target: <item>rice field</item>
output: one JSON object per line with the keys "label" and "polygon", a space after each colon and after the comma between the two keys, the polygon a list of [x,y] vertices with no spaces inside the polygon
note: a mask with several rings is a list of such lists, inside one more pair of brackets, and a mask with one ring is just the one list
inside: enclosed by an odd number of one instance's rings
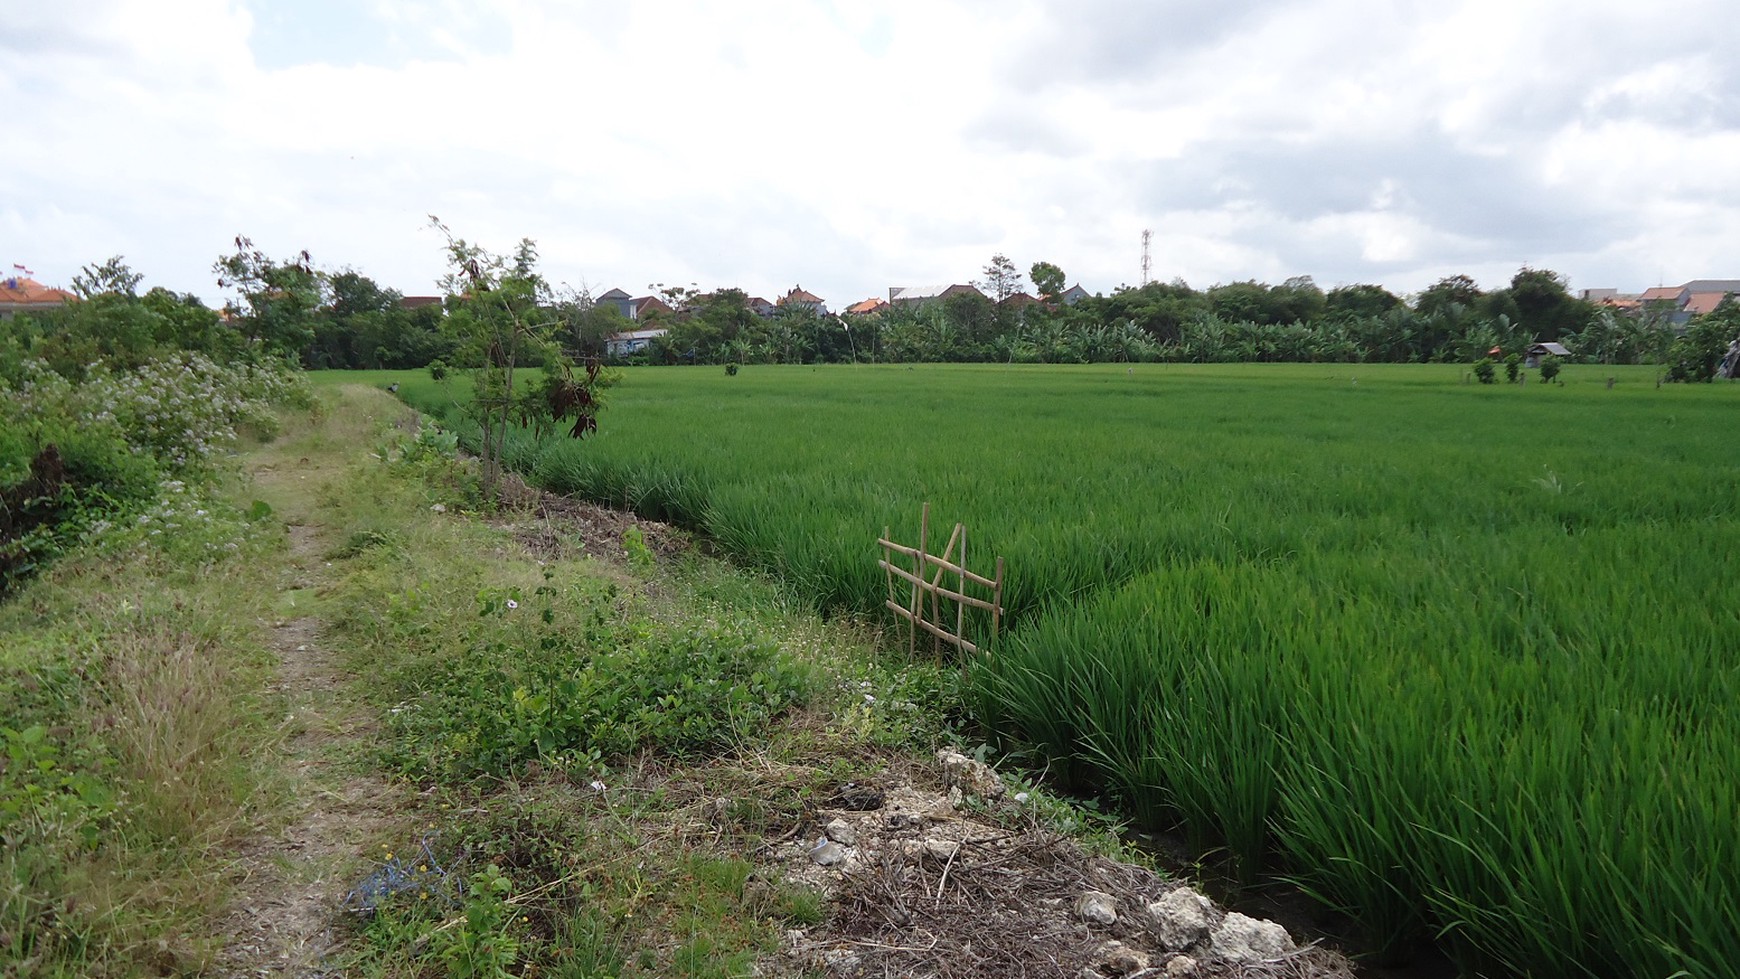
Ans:
{"label": "rice field", "polygon": [[[1456,365],[1167,365],[1050,367],[929,366],[628,370],[593,440],[512,445],[512,463],[544,484],[703,530],[743,559],[781,572],[825,606],[874,613],[886,591],[874,541],[886,525],[911,542],[922,501],[942,521],[968,524],[974,556],[1006,558],[1010,628],[971,672],[980,717],[1004,737],[1047,758],[1056,777],[1085,789],[1110,791],[1145,825],[1182,825],[1202,846],[1223,847],[1246,875],[1283,873],[1365,925],[1375,948],[1397,951],[1435,937],[1469,974],[1729,976],[1740,957],[1740,776],[1740,385],[1656,387],[1653,369],[1570,366],[1561,385],[1469,385]],[[400,394],[436,414],[453,392],[408,372]]]}

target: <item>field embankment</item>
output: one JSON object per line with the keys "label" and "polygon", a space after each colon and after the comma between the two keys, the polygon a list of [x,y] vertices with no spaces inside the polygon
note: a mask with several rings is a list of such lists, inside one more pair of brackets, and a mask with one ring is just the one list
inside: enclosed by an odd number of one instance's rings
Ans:
{"label": "field embankment", "polygon": [[[510,459],[539,483],[697,527],[746,560],[778,571],[825,607],[875,610],[883,595],[872,542],[885,525],[911,533],[921,501],[972,529],[975,553],[1008,560],[1013,628],[971,673],[983,720],[1075,783],[1115,790],[1135,814],[1225,847],[1247,872],[1277,867],[1371,927],[1373,943],[1396,952],[1433,934],[1469,972],[1720,976],[1740,957],[1732,926],[1740,917],[1740,788],[1734,650],[1740,649],[1740,582],[1730,568],[1740,541],[1740,472],[1732,449],[1735,388],[1658,387],[1648,369],[1571,368],[1560,385],[1468,385],[1457,367],[872,368],[630,371],[593,441],[511,444]],[[430,412],[452,400],[440,384],[406,377],[404,394]]]}

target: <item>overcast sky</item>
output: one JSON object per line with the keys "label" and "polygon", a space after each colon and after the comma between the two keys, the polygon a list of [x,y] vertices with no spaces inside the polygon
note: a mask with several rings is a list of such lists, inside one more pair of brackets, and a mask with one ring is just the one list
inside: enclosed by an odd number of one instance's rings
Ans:
{"label": "overcast sky", "polygon": [[1046,259],[1096,293],[1140,280],[1141,230],[1153,229],[1153,277],[1193,284],[1311,275],[1322,287],[1374,281],[1406,294],[1456,272],[1497,288],[1522,264],[1559,270],[1576,289],[1740,276],[1740,95],[1731,0],[1292,0],[888,0],[566,1],[550,0],[0,0],[0,104],[10,116],[0,157],[0,265],[25,264],[46,284],[68,284],[81,265],[121,253],[152,284],[222,300],[209,267],[243,233],[275,257],[308,249],[320,267],[352,267],[408,294],[432,293],[443,255],[428,214],[496,251],[533,237],[552,281],[644,294],[651,283],[736,287],[772,299],[799,283],[838,309],[890,287],[973,280],[999,251],[1022,268]]}

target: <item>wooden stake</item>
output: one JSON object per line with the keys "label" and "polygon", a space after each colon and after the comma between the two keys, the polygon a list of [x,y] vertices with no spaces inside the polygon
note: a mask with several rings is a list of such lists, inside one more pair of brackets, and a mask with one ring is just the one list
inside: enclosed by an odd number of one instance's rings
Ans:
{"label": "wooden stake", "polygon": [[[965,602],[957,602],[957,617],[955,635],[964,638],[964,622]],[[964,567],[967,562],[967,546],[966,533],[962,524],[957,524],[957,529],[960,533],[961,542],[960,566]],[[958,586],[959,594],[965,595],[966,580],[964,574],[959,577]]]}
{"label": "wooden stake", "polygon": [[1004,559],[1000,556],[996,559],[995,570],[995,583],[993,587],[991,636],[990,643],[995,643],[998,635],[1003,607],[1002,594],[1003,590],[1004,568]]}
{"label": "wooden stake", "polygon": [[[921,508],[921,523],[918,552],[915,558],[915,574],[921,582],[925,579],[927,554],[930,505],[926,501]],[[909,645],[909,653],[916,653],[916,626],[923,614],[923,592],[920,584],[915,583],[912,592],[911,610],[914,627]]]}

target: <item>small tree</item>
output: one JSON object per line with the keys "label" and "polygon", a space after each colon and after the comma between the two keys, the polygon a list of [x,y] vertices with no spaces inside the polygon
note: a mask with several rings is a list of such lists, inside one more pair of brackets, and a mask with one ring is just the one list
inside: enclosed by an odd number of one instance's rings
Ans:
{"label": "small tree", "polygon": [[1561,363],[1558,357],[1549,354],[1541,360],[1539,368],[1541,378],[1544,383],[1553,383],[1561,370]]}
{"label": "small tree", "polygon": [[220,288],[234,288],[241,296],[246,307],[239,310],[241,324],[249,339],[257,343],[269,354],[300,357],[311,344],[315,334],[316,313],[323,303],[327,292],[325,277],[316,271],[306,249],[284,262],[273,261],[246,236],[235,238],[236,254],[218,258],[213,267]]}
{"label": "small tree", "polygon": [[1473,370],[1476,377],[1481,384],[1491,384],[1495,383],[1496,367],[1495,362],[1488,356],[1478,361],[1474,365]]}
{"label": "small tree", "polygon": [[137,295],[137,287],[143,278],[142,274],[134,272],[125,262],[123,256],[115,255],[98,265],[82,265],[80,274],[74,276],[72,283],[73,291],[81,297],[88,300],[101,295],[114,294],[132,298]]}
{"label": "small tree", "polygon": [[1000,253],[994,256],[984,269],[985,279],[977,285],[995,303],[1000,303],[1020,291],[1022,277],[1013,262]]}
{"label": "small tree", "polygon": [[[555,422],[574,420],[568,435],[579,439],[596,430],[600,390],[615,380],[602,372],[596,357],[577,365],[564,353],[560,338],[566,324],[564,317],[542,305],[550,299],[550,287],[536,270],[537,250],[531,239],[522,239],[511,257],[497,254],[455,236],[433,215],[430,223],[446,237],[450,272],[442,281],[451,311],[447,324],[456,333],[462,354],[474,365],[474,395],[469,410],[480,427],[484,496],[498,498],[502,460],[510,421],[517,420],[522,427],[533,426],[540,437],[552,429]],[[541,365],[545,378],[535,387],[516,386],[516,369]]]}
{"label": "small tree", "polygon": [[1067,280],[1064,271],[1058,266],[1050,262],[1040,261],[1033,264],[1030,268],[1029,277],[1041,298],[1050,297],[1054,300],[1065,290]]}
{"label": "small tree", "polygon": [[1727,299],[1716,311],[1696,318],[1682,336],[1673,341],[1668,353],[1669,368],[1667,378],[1671,382],[1707,383],[1712,381],[1730,345],[1740,334],[1740,304]]}
{"label": "small tree", "polygon": [[1503,361],[1507,382],[1516,383],[1519,378],[1522,360],[1519,354],[1513,352],[1507,355]]}

